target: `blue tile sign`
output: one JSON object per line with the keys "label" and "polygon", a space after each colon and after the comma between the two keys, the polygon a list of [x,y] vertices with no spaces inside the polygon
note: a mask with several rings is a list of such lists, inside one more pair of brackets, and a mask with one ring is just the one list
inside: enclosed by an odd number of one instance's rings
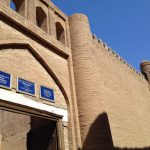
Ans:
{"label": "blue tile sign", "polygon": [[41,86],[40,89],[40,98],[46,99],[47,100],[54,101],[54,90],[43,86]]}
{"label": "blue tile sign", "polygon": [[4,72],[0,71],[0,87],[2,87],[10,89],[11,87],[11,75]]}
{"label": "blue tile sign", "polygon": [[34,97],[35,93],[35,83],[29,81],[19,78],[18,79],[18,84],[17,89],[19,92],[26,93],[26,94],[33,95]]}

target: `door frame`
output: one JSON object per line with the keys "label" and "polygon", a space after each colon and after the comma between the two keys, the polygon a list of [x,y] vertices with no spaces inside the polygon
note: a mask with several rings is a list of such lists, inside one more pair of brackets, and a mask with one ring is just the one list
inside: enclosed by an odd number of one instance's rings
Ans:
{"label": "door frame", "polygon": [[46,110],[41,110],[34,108],[18,104],[10,102],[6,102],[0,99],[0,109],[3,110],[15,113],[22,114],[30,116],[40,117],[41,118],[51,120],[56,122],[57,133],[58,145],[58,150],[64,150],[64,145],[63,130],[62,115],[55,114],[50,112],[44,111]]}

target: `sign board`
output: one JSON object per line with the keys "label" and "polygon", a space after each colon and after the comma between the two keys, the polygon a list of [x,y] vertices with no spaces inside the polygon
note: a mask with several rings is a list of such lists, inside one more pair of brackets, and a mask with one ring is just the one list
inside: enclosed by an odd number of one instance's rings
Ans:
{"label": "sign board", "polygon": [[17,91],[19,91],[19,92],[31,95],[35,96],[35,83],[29,81],[19,78],[18,79]]}
{"label": "sign board", "polygon": [[40,89],[40,98],[51,101],[55,102],[54,101],[54,90],[43,86],[41,86]]}
{"label": "sign board", "polygon": [[11,75],[7,73],[0,71],[0,87],[6,88],[9,89],[11,88]]}

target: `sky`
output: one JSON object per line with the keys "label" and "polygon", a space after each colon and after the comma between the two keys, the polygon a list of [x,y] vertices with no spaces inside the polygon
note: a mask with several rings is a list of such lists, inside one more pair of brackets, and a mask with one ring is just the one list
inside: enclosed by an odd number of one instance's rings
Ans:
{"label": "sky", "polygon": [[94,34],[109,46],[127,61],[131,65],[139,71],[140,71],[140,62],[143,60],[150,60],[150,0],[50,0],[57,6],[66,14],[70,16],[75,13],[83,13],[87,15],[89,19],[90,24],[92,33]]}

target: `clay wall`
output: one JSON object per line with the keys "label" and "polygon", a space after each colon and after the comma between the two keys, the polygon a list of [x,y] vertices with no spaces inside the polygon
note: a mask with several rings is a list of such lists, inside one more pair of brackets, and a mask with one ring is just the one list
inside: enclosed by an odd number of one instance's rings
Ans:
{"label": "clay wall", "polygon": [[87,17],[82,14],[74,14],[69,18],[70,26],[71,39],[73,59],[73,65],[75,78],[75,82],[77,95],[77,100],[79,112],[80,125],[81,131],[82,145],[84,150],[90,150],[92,149],[97,150],[101,149],[103,150],[124,149],[126,148],[130,150],[133,149],[144,149],[150,146],[149,137],[150,127],[149,129],[150,119],[149,111],[150,103],[150,98],[149,85],[147,81],[141,73],[139,73],[132,67],[122,58],[113,51],[104,43],[91,34],[90,28]]}
{"label": "clay wall", "polygon": [[[36,90],[39,91],[39,86],[42,85],[53,88],[55,93],[55,103],[39,99],[39,92],[37,92],[35,97],[23,94],[24,96],[30,98],[35,101],[44,103],[48,105],[64,109],[68,111],[68,122],[63,122],[63,128],[64,146],[66,150],[69,149],[74,150],[82,148],[84,150],[98,150],[101,148],[102,150],[121,149],[127,148],[128,150],[133,149],[145,149],[150,146],[149,137],[150,130],[149,126],[150,122],[150,98],[149,85],[142,74],[139,73],[122,58],[113,51],[104,43],[92,35],[87,17],[82,14],[76,14],[68,18],[65,14],[58,9],[53,3],[47,0],[29,0],[13,1],[16,6],[16,12],[10,8],[10,0],[0,0],[0,70],[7,72],[13,75],[12,92],[16,94],[17,78],[18,77],[28,80],[37,84]],[[147,66],[144,71],[149,75],[149,67]],[[82,147],[81,145],[82,138]]]}
{"label": "clay wall", "polygon": [[108,116],[114,147],[123,148],[144,148],[150,147],[149,137],[150,128],[149,130],[150,117],[149,113],[150,101],[150,97],[149,84],[141,73],[139,73],[124,60],[118,55],[105,45],[101,41],[100,43],[97,39],[93,39],[94,50],[93,52],[95,56],[97,67],[98,65],[99,71],[98,69],[99,75],[99,79],[98,81],[100,86],[99,89],[100,95],[100,99],[104,102],[105,110]]}

